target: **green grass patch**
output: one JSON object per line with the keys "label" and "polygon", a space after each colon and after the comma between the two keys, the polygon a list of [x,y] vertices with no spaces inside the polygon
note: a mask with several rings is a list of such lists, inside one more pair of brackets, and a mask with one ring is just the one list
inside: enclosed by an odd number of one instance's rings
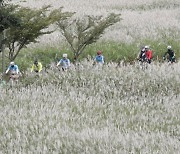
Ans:
{"label": "green grass patch", "polygon": [[[170,39],[166,39],[168,40],[165,42],[153,40],[145,40],[142,42],[124,43],[111,41],[107,42],[98,42],[88,46],[80,56],[78,60],[80,61],[85,58],[95,58],[97,50],[101,50],[102,51],[106,62],[121,62],[119,61],[131,62],[135,60],[140,50],[140,48],[148,44],[153,51],[153,59],[154,61],[159,60],[157,61],[162,61],[162,58],[167,49],[166,50],[167,45],[171,45],[175,51],[177,60],[180,56],[180,45],[178,41]],[[35,48],[27,48],[22,50],[15,61],[19,66],[21,70],[25,71],[25,70],[29,69],[32,65],[34,60],[37,59],[42,62],[42,63],[45,68],[48,68],[50,63],[54,62],[58,62],[62,57],[62,53],[67,53],[70,60],[73,61],[73,53],[68,45],[69,44],[62,44],[62,45],[57,48],[58,47],[51,47],[51,46]],[[9,59],[6,59],[6,67],[7,67],[9,63]],[[0,71],[1,69],[1,62],[0,64]]]}

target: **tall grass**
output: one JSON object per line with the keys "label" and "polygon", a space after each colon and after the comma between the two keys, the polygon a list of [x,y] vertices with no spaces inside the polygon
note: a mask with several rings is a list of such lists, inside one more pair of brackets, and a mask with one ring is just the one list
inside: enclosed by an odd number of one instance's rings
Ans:
{"label": "tall grass", "polygon": [[[28,70],[36,57],[43,63],[44,69],[41,77],[38,78],[31,74],[25,72],[26,78],[22,78],[20,84],[12,88],[4,85],[0,84],[0,153],[124,153],[179,153],[180,149],[180,121],[179,117],[180,113],[180,68],[180,62],[170,65],[163,63],[154,62],[146,69],[142,69],[140,65],[136,63],[132,65],[123,61],[133,61],[136,57],[140,48],[145,45],[150,45],[154,52],[154,60],[160,60],[168,45],[172,45],[178,58],[180,56],[179,35],[179,18],[179,0],[161,1],[163,0],[138,0],[134,1],[114,0],[110,0],[106,1],[102,0],[77,0],[79,1],[65,0],[60,1],[54,0],[49,1],[43,0],[30,0],[19,4],[31,7],[40,7],[44,4],[51,4],[55,7],[64,6],[64,10],[77,12],[76,16],[84,15],[105,15],[110,12],[121,13],[123,21],[109,29],[100,41],[88,47],[80,57],[80,61],[70,67],[72,68],[66,72],[59,71],[53,64],[61,58],[62,53],[67,53],[72,61],[72,54],[68,46],[62,41],[62,37],[58,31],[40,38],[40,43],[22,51],[16,61],[21,70]],[[102,67],[94,66],[91,58],[95,56],[97,50],[102,50],[107,63]]]}
{"label": "tall grass", "polygon": [[[159,61],[163,61],[162,57],[167,50],[167,45],[171,44],[176,54],[177,61],[179,59],[180,55],[180,46],[179,41],[172,40],[168,38],[166,42],[159,41],[159,42],[152,40],[137,41],[133,43],[124,43],[112,41],[100,41],[87,47],[79,58],[78,60],[81,61],[84,59],[93,58],[96,56],[96,52],[100,50],[102,51],[105,58],[106,63],[112,62],[116,62],[119,63],[120,61],[131,62],[136,61],[137,56],[142,46],[149,45],[150,47],[153,51],[153,60],[154,62]],[[47,46],[32,47],[24,49],[21,52],[17,58],[15,62],[18,64],[19,68],[22,72],[27,71],[31,68],[32,65],[34,60],[37,59],[42,62],[44,68],[49,68],[51,63],[55,63],[59,61],[62,57],[62,53],[67,53],[70,60],[73,61],[73,54],[68,44],[62,42],[62,44],[57,44],[53,47],[49,45]],[[9,63],[9,59],[6,59],[6,67],[7,67]],[[0,72],[1,70],[1,60],[0,62]]]}
{"label": "tall grass", "polygon": [[[45,0],[30,0],[32,1],[21,2],[20,4],[24,6],[39,8],[45,5],[50,4],[55,8],[63,6],[65,11],[69,11],[76,12],[76,17],[81,17],[84,15],[95,15],[93,16],[101,15],[105,16],[111,12],[120,13],[123,20],[108,30],[107,30],[105,34],[102,38],[102,40],[114,41],[127,43],[128,42],[133,42],[137,40],[143,41],[145,39],[149,39],[166,41],[166,38],[163,36],[166,36],[177,41],[179,40],[180,32],[180,0],[138,0],[134,1],[130,0],[98,0],[98,2],[95,0],[87,0],[89,1],[81,0],[76,1],[68,0],[53,0],[49,1]],[[58,30],[52,34],[44,36],[40,38],[40,44],[48,44],[46,43],[54,44],[58,42],[64,37],[60,36]],[[20,0],[15,0],[14,3]]]}
{"label": "tall grass", "polygon": [[32,82],[17,88],[9,89],[1,89],[0,102],[1,113],[0,120],[0,152],[3,153],[170,153],[178,153],[180,150],[180,144],[179,140],[180,132],[179,108],[180,92],[180,76],[179,62],[173,65],[161,64],[153,64],[148,66],[148,69],[142,70],[138,64],[125,66],[121,64],[117,67],[116,63],[105,65],[101,68],[92,65],[92,61],[84,61],[74,66],[72,65],[71,69],[67,72],[60,72],[53,66],[48,70],[39,78],[34,78],[31,74],[25,79]]}

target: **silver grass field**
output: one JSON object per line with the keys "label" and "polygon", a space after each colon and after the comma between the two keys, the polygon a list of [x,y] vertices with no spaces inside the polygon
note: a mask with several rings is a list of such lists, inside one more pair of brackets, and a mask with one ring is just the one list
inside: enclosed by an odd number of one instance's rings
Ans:
{"label": "silver grass field", "polygon": [[1,153],[164,153],[179,153],[180,149],[180,94],[180,62],[172,65],[165,64],[153,64],[147,67],[147,69],[142,69],[138,64],[132,65],[126,65],[108,64],[102,67],[93,66],[91,61],[82,61],[78,66],[73,66],[66,72],[59,71],[55,66],[43,73],[40,78],[34,79],[32,75],[28,75],[28,80],[33,79],[34,83],[24,87],[12,88],[8,90],[1,88],[0,103],[1,108],[0,117],[0,149]]}
{"label": "silver grass field", "polygon": [[[132,65],[121,63],[109,63],[102,66],[94,66],[92,60],[85,60],[75,65],[72,64],[71,68],[66,72],[59,71],[54,64],[48,69],[43,71],[40,77],[37,77],[33,74],[27,74],[27,77],[17,85],[11,88],[0,85],[0,154],[29,154],[33,153],[37,154],[80,153],[94,154],[99,153],[107,154],[111,153],[124,154],[149,154],[153,153],[162,154],[176,154],[180,153],[180,62],[170,65],[166,63],[162,63],[154,62],[146,67],[143,67],[137,63]],[[164,40],[166,45],[166,38],[171,38],[175,40],[179,40],[180,32],[180,0],[48,0],[28,0],[25,2],[17,0],[13,0],[14,3],[33,8],[40,8],[45,4],[50,4],[55,8],[63,6],[65,11],[75,11],[77,17],[84,15],[106,15],[112,12],[117,13],[121,13],[122,21],[106,31],[101,40],[114,40],[128,43],[137,40],[151,39],[160,40]],[[40,43],[35,46],[47,45],[54,46],[64,39],[57,31],[50,35],[44,36],[39,39]]]}
{"label": "silver grass field", "polygon": [[[54,8],[64,7],[64,11],[76,12],[75,17],[81,17],[87,15],[92,15],[97,16],[101,15],[105,16],[110,13],[114,13],[121,14],[122,20],[118,23],[106,31],[106,32],[101,39],[103,41],[112,41],[112,40],[120,42],[130,43],[138,40],[142,42],[146,39],[151,39],[159,41],[163,41],[167,45],[167,39],[169,38],[179,40],[180,32],[180,0],[27,0],[27,2],[22,1],[18,0],[13,0],[14,3],[33,8],[40,8],[44,5],[50,5]],[[56,46],[62,42],[63,38],[58,30],[53,33],[54,34],[43,36],[39,39],[42,45]]]}

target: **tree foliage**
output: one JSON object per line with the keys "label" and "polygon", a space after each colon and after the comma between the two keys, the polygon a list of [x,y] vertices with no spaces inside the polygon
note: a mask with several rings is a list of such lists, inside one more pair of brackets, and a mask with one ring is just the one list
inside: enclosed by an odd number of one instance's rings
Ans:
{"label": "tree foliage", "polygon": [[16,16],[15,17],[14,11],[16,7],[17,6],[13,5],[8,4],[8,5],[2,0],[0,0],[0,53],[2,50],[3,45],[5,42],[3,31],[8,28],[14,26],[18,26],[20,21],[19,20]]}
{"label": "tree foliage", "polygon": [[57,25],[58,25],[63,35],[69,44],[73,52],[74,56],[74,60],[76,61],[79,56],[84,51],[85,47],[95,42],[100,38],[107,28],[113,25],[121,20],[120,15],[121,14],[116,14],[112,13],[106,17],[100,16],[96,17],[90,16],[86,16],[82,19],[76,19],[72,21],[71,20],[59,21],[58,21]]}
{"label": "tree foliage", "polygon": [[15,59],[21,50],[21,49],[25,47],[29,44],[32,43],[36,43],[38,37],[45,34],[49,34],[53,32],[47,29],[49,26],[57,21],[65,20],[66,19],[72,15],[72,13],[66,12],[62,12],[62,8],[50,11],[50,6],[45,6],[40,9],[33,9],[20,7],[15,11],[16,15],[16,17],[20,19],[21,21],[19,26],[17,27],[12,27],[8,29],[7,34],[7,43],[6,43],[9,50],[9,54],[8,57],[11,61]]}
{"label": "tree foliage", "polygon": [[0,0],[0,33],[1,33],[6,29],[12,26],[18,26],[19,22],[19,19],[15,16],[14,11],[15,10],[17,6],[8,4],[8,5],[2,0]]}

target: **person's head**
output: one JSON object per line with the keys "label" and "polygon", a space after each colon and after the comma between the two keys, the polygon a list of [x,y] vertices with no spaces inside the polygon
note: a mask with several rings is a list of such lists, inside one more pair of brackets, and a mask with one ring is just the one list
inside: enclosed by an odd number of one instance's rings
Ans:
{"label": "person's head", "polygon": [[35,60],[34,63],[36,65],[38,65],[38,60]]}
{"label": "person's head", "polygon": [[63,58],[66,59],[67,58],[67,54],[63,54]]}
{"label": "person's head", "polygon": [[14,67],[15,63],[14,62],[10,62],[10,66]]}
{"label": "person's head", "polygon": [[171,46],[167,46],[168,51],[169,50],[173,48]]}
{"label": "person's head", "polygon": [[146,45],[144,48],[146,49],[144,50],[148,50],[149,48],[150,47]]}
{"label": "person's head", "polygon": [[101,55],[102,53],[103,52],[99,50],[98,52],[97,50],[97,55]]}

